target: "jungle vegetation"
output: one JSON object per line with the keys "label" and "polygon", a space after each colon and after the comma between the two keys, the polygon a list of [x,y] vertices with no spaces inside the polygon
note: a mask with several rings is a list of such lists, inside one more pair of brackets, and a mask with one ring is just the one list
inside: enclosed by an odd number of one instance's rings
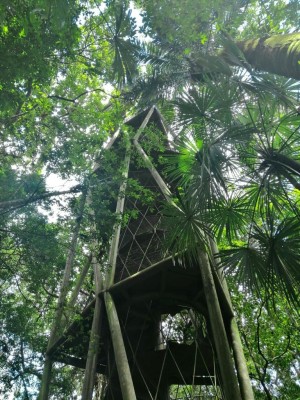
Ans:
{"label": "jungle vegetation", "polygon": [[[93,180],[93,169],[103,146],[125,119],[154,104],[159,108],[172,134],[174,155],[161,160],[164,177],[178,184],[174,199],[177,207],[165,206],[165,219],[170,231],[168,245],[174,252],[186,249],[192,253],[201,240],[200,231],[208,227],[218,243],[221,263],[225,271],[237,317],[256,399],[300,399],[300,357],[299,300],[300,272],[300,85],[300,47],[299,4],[298,0],[170,0],[103,1],[91,0],[2,0],[0,6],[0,187],[0,398],[33,399],[38,394],[50,329],[56,311],[60,285],[67,262],[68,251],[79,216],[81,220],[69,283],[69,288],[74,288],[87,262],[87,251],[97,237],[109,236],[113,217],[106,203],[97,201],[100,192],[112,197],[111,186],[105,186],[105,180],[120,182],[122,171],[109,166],[116,161],[113,152],[103,161],[113,177],[103,177],[102,185]],[[82,372],[67,366],[57,366],[53,372],[52,399],[75,399],[81,389]],[[88,183],[93,187],[94,199],[83,214],[79,208]],[[93,295],[93,273],[80,294],[84,300]]]}

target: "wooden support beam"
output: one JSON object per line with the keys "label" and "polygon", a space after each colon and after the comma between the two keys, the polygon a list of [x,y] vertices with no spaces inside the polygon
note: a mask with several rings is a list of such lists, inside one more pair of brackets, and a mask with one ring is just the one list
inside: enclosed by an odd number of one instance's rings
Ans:
{"label": "wooden support beam", "polygon": [[138,140],[143,131],[147,125],[155,109],[155,106],[152,106],[149,110],[147,114],[142,123],[138,129],[134,137],[134,140]]}
{"label": "wooden support beam", "polygon": [[114,348],[115,360],[117,368],[123,400],[136,400],[136,396],[127,357],[120,325],[118,316],[115,305],[110,293],[104,292],[104,297],[106,309],[110,330],[113,347]]}
{"label": "wooden support beam", "polygon": [[46,355],[45,359],[44,364],[42,379],[40,391],[38,396],[38,400],[47,400],[49,397],[51,379],[52,365],[53,364],[52,360],[50,356]]}
{"label": "wooden support beam", "polygon": [[[105,285],[108,289],[114,282],[115,275],[116,269],[116,262],[117,258],[120,235],[121,229],[121,224],[118,220],[115,226],[110,246],[109,257],[108,256],[109,269],[106,276]],[[122,216],[124,211],[125,197],[125,190],[126,190],[128,174],[130,161],[130,144],[128,142],[124,162],[123,177],[123,181],[120,188],[117,202],[116,211],[116,216]]]}

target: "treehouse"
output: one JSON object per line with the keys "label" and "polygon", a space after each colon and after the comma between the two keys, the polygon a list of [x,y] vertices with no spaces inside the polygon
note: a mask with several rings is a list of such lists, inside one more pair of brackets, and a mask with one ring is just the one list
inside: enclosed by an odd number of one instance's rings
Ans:
{"label": "treehouse", "polygon": [[[96,296],[48,350],[47,355],[53,360],[86,370],[82,399],[92,399],[95,373],[102,374],[104,381],[101,398],[108,400],[135,400],[168,400],[172,384],[182,388],[211,386],[215,391],[216,398],[252,400],[248,382],[245,378],[245,367],[240,348],[232,327],[233,313],[224,278],[219,270],[214,267],[213,257],[200,252],[199,257],[187,257],[184,253],[173,257],[165,246],[166,228],[162,221],[162,203],[171,201],[172,187],[163,180],[159,163],[160,151],[149,149],[147,136],[151,130],[158,130],[164,142],[164,153],[173,152],[168,146],[168,135],[160,114],[156,107],[151,107],[125,123],[132,134],[124,162],[125,178],[121,185],[118,199],[112,206],[118,214],[128,216],[125,224],[115,224],[110,246],[109,259],[106,265],[105,284],[99,283],[103,275],[95,273],[96,285]],[[126,187],[129,177],[150,194],[151,200],[145,201],[138,197],[127,196]],[[119,143],[122,135],[115,135],[105,151],[120,151]],[[101,263],[95,255],[93,259],[97,269]]]}

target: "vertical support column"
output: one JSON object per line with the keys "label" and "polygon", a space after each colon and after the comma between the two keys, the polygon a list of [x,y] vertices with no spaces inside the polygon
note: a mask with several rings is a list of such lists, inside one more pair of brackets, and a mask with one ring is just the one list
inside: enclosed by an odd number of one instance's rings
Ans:
{"label": "vertical support column", "polygon": [[[136,396],[126,353],[123,337],[117,312],[114,302],[108,290],[104,295],[105,304],[113,347],[118,374],[123,398],[123,400],[136,400]],[[121,228],[120,221],[118,221],[115,226],[110,249],[109,258],[109,262],[110,270],[107,275],[106,280],[106,285],[107,291],[114,282],[119,241]],[[124,211],[125,193],[129,169],[131,145],[128,141],[125,158],[123,176],[124,180],[121,185],[118,198],[116,210],[116,214],[121,216]]]}
{"label": "vertical support column", "polygon": [[46,355],[45,359],[44,364],[42,379],[41,386],[38,398],[38,400],[47,400],[49,396],[50,385],[51,379],[52,365],[52,361],[50,355]]}
{"label": "vertical support column", "polygon": [[[109,256],[108,260],[110,269],[107,274],[105,283],[106,289],[113,285],[115,276],[116,268],[116,263],[119,243],[121,228],[120,221],[117,221],[113,232],[112,239],[110,247]],[[116,215],[120,216],[124,213],[125,196],[125,192],[126,188],[129,169],[130,159],[130,145],[128,142],[124,163],[124,170],[122,176],[124,180],[121,184],[118,197],[116,209]]]}
{"label": "vertical support column", "polygon": [[90,254],[85,264],[81,273],[80,274],[72,294],[71,295],[68,305],[68,309],[71,310],[74,308],[75,304],[79,294],[81,288],[88,272],[90,268],[90,266],[92,262],[92,254]]}
{"label": "vertical support column", "polygon": [[[93,392],[96,372],[100,341],[102,310],[103,304],[99,296],[99,294],[103,288],[100,271],[100,267],[97,260],[93,255],[92,260],[94,268],[95,284],[96,297],[93,320],[90,337],[88,353],[86,364],[82,393],[82,400],[91,400],[93,396]],[[119,241],[120,231],[121,228],[119,222],[115,227],[110,248],[109,258],[110,274],[107,274],[106,285],[109,286],[113,283],[115,272],[117,253]],[[116,214],[122,214],[124,207],[124,194],[126,187],[126,181],[128,173],[130,158],[129,151],[130,149],[129,144],[127,150],[125,157],[123,177],[124,177],[124,182],[122,182],[117,202]],[[106,150],[110,149],[110,148],[119,134],[119,129],[113,137],[109,144],[107,145]],[[100,165],[95,165],[94,172],[98,169]],[[90,202],[90,196],[87,201]],[[96,252],[92,251],[92,255]],[[123,339],[121,333],[121,341]]]}
{"label": "vertical support column", "polygon": [[136,396],[130,370],[122,334],[118,316],[114,302],[109,292],[106,292],[104,295],[105,304],[106,308],[112,341],[115,357],[122,395],[123,400],[136,400]]}

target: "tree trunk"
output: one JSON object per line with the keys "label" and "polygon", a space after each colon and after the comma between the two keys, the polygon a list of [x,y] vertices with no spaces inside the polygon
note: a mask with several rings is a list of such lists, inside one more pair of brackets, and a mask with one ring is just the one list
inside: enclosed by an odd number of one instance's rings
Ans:
{"label": "tree trunk", "polygon": [[51,379],[52,363],[52,361],[50,357],[46,355],[44,365],[42,379],[40,391],[38,398],[38,400],[47,400],[49,396],[50,383]]}
{"label": "tree trunk", "polygon": [[79,187],[78,185],[68,190],[62,191],[56,191],[45,193],[38,195],[32,195],[32,196],[25,199],[17,199],[5,201],[0,202],[0,209],[9,209],[13,208],[13,209],[22,207],[35,202],[52,197],[66,194],[75,193],[79,191]]}
{"label": "tree trunk", "polygon": [[[47,348],[47,353],[57,338],[59,331],[65,327],[61,326],[64,308],[66,304],[66,300],[72,269],[73,264],[75,256],[79,232],[84,209],[86,198],[87,191],[85,190],[82,195],[79,207],[78,215],[71,242],[67,258],[64,272],[63,281],[61,286],[56,310],[51,330]],[[40,391],[39,400],[47,400],[49,396],[49,390],[51,374],[51,361],[47,355],[46,355]]]}
{"label": "tree trunk", "polygon": [[251,66],[260,70],[296,79],[300,79],[300,33],[292,33],[294,34],[275,35],[270,37],[253,39],[244,41],[237,42],[236,44],[243,53],[247,61]]}
{"label": "tree trunk", "polygon": [[84,265],[83,269],[80,274],[78,278],[74,289],[72,294],[71,295],[68,305],[68,308],[69,312],[72,312],[79,294],[81,288],[88,272],[92,261],[92,255],[90,254],[85,265]]}
{"label": "tree trunk", "polygon": [[[96,295],[96,299],[92,326],[90,336],[89,346],[86,364],[85,373],[82,391],[82,400],[91,400],[93,396],[93,392],[96,374],[98,357],[100,342],[101,325],[102,315],[102,301],[99,297],[99,295]],[[95,257],[93,257],[93,263],[95,279],[95,287],[96,293],[100,292],[102,286],[102,282],[100,272],[100,267]]]}
{"label": "tree trunk", "polygon": [[198,251],[199,256],[200,268],[203,284],[208,310],[209,317],[212,329],[221,376],[225,397],[226,400],[242,400],[234,367],[224,323],[216,290],[209,260],[207,254],[202,250]]}
{"label": "tree trunk", "polygon": [[[230,329],[232,341],[232,345],[233,351],[237,372],[240,389],[243,400],[254,400],[254,396],[250,379],[246,361],[240,336],[235,316],[230,320]],[[231,298],[225,277],[223,271],[217,264],[221,261],[217,258],[215,256],[219,253],[217,245],[213,239],[209,238],[209,240],[212,256],[212,262],[217,272],[222,286],[225,294],[230,305],[233,310]]]}

